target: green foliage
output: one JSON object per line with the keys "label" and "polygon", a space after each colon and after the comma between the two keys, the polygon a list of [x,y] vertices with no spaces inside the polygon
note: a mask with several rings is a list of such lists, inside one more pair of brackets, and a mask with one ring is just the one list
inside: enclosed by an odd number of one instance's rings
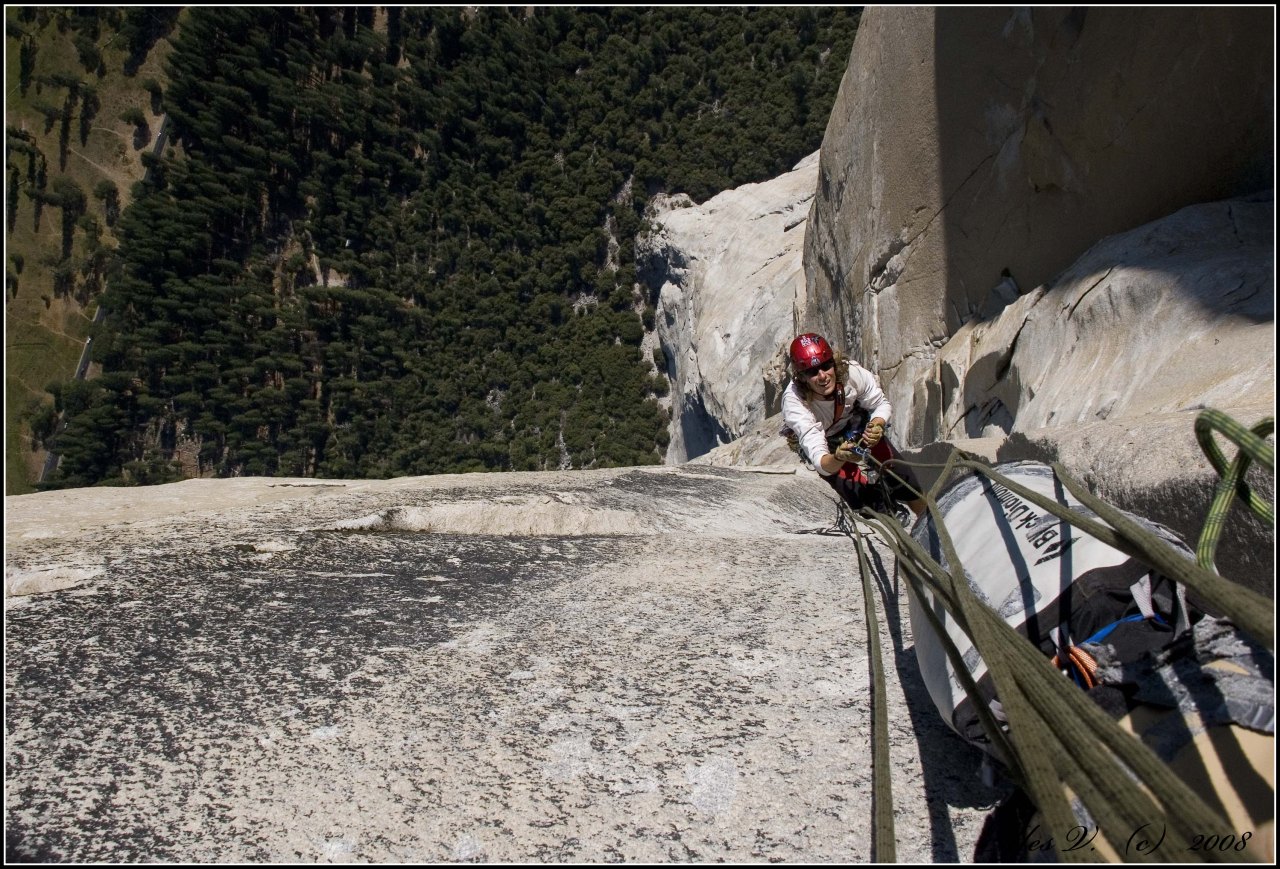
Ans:
{"label": "green foliage", "polygon": [[135,74],[158,39],[169,34],[173,29],[182,10],[182,7],[164,7],[150,6],[127,8],[119,25],[119,34],[128,50],[128,56],[124,64],[124,74],[131,76]]}
{"label": "green foliage", "polygon": [[81,90],[81,107],[79,115],[79,137],[82,146],[87,142],[92,124],[101,105],[97,92],[92,88],[86,87]]}
{"label": "green foliage", "polygon": [[[21,255],[27,265],[19,290],[17,273],[7,268],[6,341],[6,491],[11,495],[29,491],[44,457],[26,454],[16,446],[32,442],[30,428],[39,407],[49,401],[37,385],[54,377],[72,378],[93,312],[85,310],[106,280],[116,242],[110,222],[125,204],[121,195],[101,209],[91,200],[92,216],[83,210],[83,199],[59,179],[90,192],[106,176],[123,185],[139,174],[139,157],[121,151],[114,117],[131,102],[145,107],[149,95],[122,77],[123,41],[114,30],[125,13],[106,7],[6,7],[6,30],[11,79],[7,97],[6,200],[6,251]],[[160,56],[148,60],[147,72],[159,68]]]}
{"label": "green foliage", "polygon": [[151,110],[153,114],[161,114],[163,110],[163,86],[154,78],[143,79],[142,88],[150,94]]}
{"label": "green foliage", "polygon": [[109,227],[113,227],[119,218],[120,202],[118,186],[114,182],[108,179],[103,179],[95,185],[93,196],[103,203],[104,215],[105,222]]}
{"label": "green foliage", "polygon": [[37,51],[34,39],[29,36],[23,36],[20,43],[19,76],[20,93],[25,97],[30,87],[35,66]]}
{"label": "green foliage", "polygon": [[8,234],[12,234],[15,228],[16,216],[22,184],[21,176],[17,167],[10,167],[6,193],[6,229]]}
{"label": "green foliage", "polygon": [[141,109],[136,106],[130,106],[118,115],[121,120],[135,126],[133,145],[136,150],[140,150],[150,141],[151,133],[148,119]]}
{"label": "green foliage", "polygon": [[[61,441],[63,485],[167,480],[179,431],[196,441],[203,472],[348,477],[657,463],[667,443],[667,418],[655,399],[668,389],[639,348],[655,312],[635,290],[634,242],[650,194],[677,189],[704,200],[722,189],[778,175],[818,146],[856,27],[857,11],[846,9],[645,7],[596,8],[404,7],[375,31],[371,7],[191,7],[173,41],[163,99],[182,156],[149,160],[149,177],[119,221],[121,266],[101,300],[108,316],[92,347],[105,373],[78,402]],[[128,40],[152,33],[141,9],[123,12]],[[609,263],[610,224],[622,265]],[[147,119],[135,110],[120,116],[137,127]]]}
{"label": "green foliage", "polygon": [[32,433],[33,443],[33,449],[39,448],[52,437],[56,429],[58,419],[57,412],[51,404],[42,404],[34,410],[29,418],[29,425]]}
{"label": "green foliage", "polygon": [[73,40],[80,62],[86,71],[97,74],[102,64],[102,56],[93,37],[83,32],[77,34]]}

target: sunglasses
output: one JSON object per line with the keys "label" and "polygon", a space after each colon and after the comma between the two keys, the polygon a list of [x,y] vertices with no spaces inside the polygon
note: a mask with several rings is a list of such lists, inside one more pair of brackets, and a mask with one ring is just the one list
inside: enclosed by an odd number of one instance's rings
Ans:
{"label": "sunglasses", "polygon": [[834,366],[834,360],[829,360],[819,365],[805,369],[800,372],[803,376],[811,378],[816,376],[820,372],[830,371]]}

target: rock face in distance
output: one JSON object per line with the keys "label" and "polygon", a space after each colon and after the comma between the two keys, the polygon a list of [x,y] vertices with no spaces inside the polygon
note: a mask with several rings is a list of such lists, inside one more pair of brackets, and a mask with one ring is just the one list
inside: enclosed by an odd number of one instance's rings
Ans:
{"label": "rock face in distance", "polygon": [[[1063,462],[1103,496],[1128,509],[1168,525],[1193,546],[1204,523],[1217,477],[1194,437],[1194,419],[1199,408],[1216,407],[1250,427],[1274,412],[1275,376],[1273,195],[1267,195],[1187,207],[1168,217],[1101,241],[1050,284],[1020,298],[990,322],[969,322],[939,350],[934,368],[910,407],[924,418],[906,422],[919,441],[931,444],[1012,435],[997,451],[1000,459],[1027,458]],[[1237,504],[1216,558],[1220,572],[1268,595],[1273,595],[1274,532]],[[1274,496],[1274,480],[1259,472],[1251,479],[1266,498]]]}
{"label": "rock face in distance", "polygon": [[779,178],[726,191],[698,206],[684,196],[656,198],[650,220],[659,227],[636,246],[640,276],[657,296],[657,329],[671,382],[671,440],[665,460],[675,465],[740,436],[778,406],[776,356],[777,349],[790,339],[803,280],[801,254],[809,206],[817,181],[817,153]]}
{"label": "rock face in distance", "polygon": [[917,424],[925,397],[918,387],[931,377],[936,350],[973,316],[990,317],[1016,296],[1049,282],[1097,241],[1172,213],[1189,204],[1239,196],[1272,186],[1274,20],[1270,8],[1035,7],[1028,8],[869,7],[862,17],[849,64],[824,138],[818,189],[811,212],[805,254],[808,326],[838,340],[878,374],[899,413],[914,424],[902,433],[917,446],[938,435]]}

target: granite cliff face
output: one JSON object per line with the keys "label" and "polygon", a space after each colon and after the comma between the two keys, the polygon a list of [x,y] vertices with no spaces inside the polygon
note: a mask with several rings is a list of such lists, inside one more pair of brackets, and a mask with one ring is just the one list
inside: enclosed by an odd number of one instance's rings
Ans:
{"label": "granite cliff face", "polygon": [[[672,462],[683,461],[748,431],[777,409],[778,348],[800,328],[823,332],[877,372],[893,403],[898,440],[913,445],[1215,403],[1223,407],[1268,403],[1275,359],[1263,346],[1274,316],[1272,206],[1269,190],[1271,91],[1269,11],[1257,9],[968,9],[872,7],[865,12],[814,174],[813,157],[782,178],[722,194],[700,207],[679,196],[654,202],[655,233],[647,238],[646,280],[659,299],[660,335],[674,386]],[[1015,361],[990,347],[1009,345],[1046,293],[1087,298],[1055,315],[1038,308]],[[803,230],[804,288],[795,292],[796,236]],[[1011,394],[1014,382],[1036,391],[1038,400]],[[1105,360],[1077,365],[1105,343]]]}
{"label": "granite cliff face", "polygon": [[[892,435],[896,441],[936,460],[954,443],[996,459],[1061,460],[1117,505],[1164,522],[1190,540],[1199,533],[1216,478],[1192,435],[1196,409],[1216,406],[1250,426],[1274,410],[1274,198],[1271,189],[1272,13],[1261,9],[1054,9],[871,7],[866,10],[822,148],[803,252],[805,291],[792,301],[790,331],[819,330],[876,371],[895,408]],[[743,437],[690,459],[712,465],[791,462],[766,402],[766,418],[728,411],[711,425]],[[1224,573],[1271,593],[1273,534],[1244,515],[1231,523],[1218,565]],[[763,346],[759,356],[736,364],[762,372],[772,396],[783,381],[774,347]],[[685,329],[666,340],[694,360],[709,355],[709,345],[689,343]],[[684,305],[696,310],[702,286],[683,286]],[[735,228],[723,224],[699,229],[728,238]],[[743,284],[752,307],[762,286]],[[683,382],[685,392],[724,387]],[[1272,493],[1274,481],[1262,474],[1256,485]],[[675,247],[697,240],[672,234]],[[697,327],[714,334],[715,321]]]}
{"label": "granite cliff face", "polygon": [[966,322],[938,352],[921,400],[910,406],[924,415],[917,428],[939,440],[1006,434],[1056,426],[1070,426],[1117,417],[1138,417],[1199,407],[1240,408],[1266,407],[1274,389],[1273,201],[1269,192],[1263,196],[1188,207],[1166,218],[1100,241],[1050,283],[1016,299],[996,319]]}
{"label": "granite cliff face", "polygon": [[[870,688],[863,598],[851,570],[852,543],[829,533],[834,515],[829,489],[808,476],[688,467],[529,474],[476,474],[370,481],[259,479],[194,480],[147,488],[71,490],[5,498],[6,862],[203,863],[671,862],[866,862],[871,839]],[[910,659],[905,589],[890,580],[888,551],[876,549],[888,701],[899,857],[912,862],[954,862],[970,855],[985,807],[999,795],[977,782],[977,759],[937,716]]]}
{"label": "granite cliff face", "polygon": [[[672,467],[363,481],[200,480],[144,489],[81,490],[6,498],[6,857],[21,862],[867,861],[870,835],[869,696],[862,598],[852,590],[851,548],[831,533],[831,490],[801,468],[777,435],[778,350],[799,328],[822,330],[877,370],[897,408],[892,435],[932,462],[956,444],[995,460],[1059,460],[1107,499],[1194,539],[1216,480],[1190,434],[1197,406],[1213,403],[1251,424],[1274,408],[1274,204],[1254,169],[1269,147],[1271,20],[1266,10],[868,8],[822,151],[779,180],[726,193],[700,206],[674,197],[654,203],[655,232],[639,243],[641,275],[657,298],[659,334],[672,382]],[[976,756],[940,721],[915,668],[911,634],[887,550],[872,553],[883,602],[899,860],[942,863],[968,858],[985,808],[996,797],[976,781]],[[1223,574],[1272,593],[1274,533],[1244,517],[1230,524],[1217,564]],[[1274,500],[1273,478],[1253,480]]]}
{"label": "granite cliff face", "polygon": [[[1049,283],[1099,241],[1196,204],[1248,194],[1271,187],[1274,30],[1271,10],[1259,8],[995,8],[869,7],[864,16],[822,146],[820,176],[805,242],[807,320],[802,324],[832,336],[878,372],[897,412],[899,436],[917,447],[948,435],[943,418],[927,411],[939,349],[969,322],[991,318],[1019,296]],[[1119,310],[1109,326],[1118,334],[1138,327]],[[1045,358],[1063,351],[1056,335],[1042,335]],[[1214,292],[1203,284],[1193,294],[1200,300]],[[1235,285],[1226,280],[1217,291],[1228,297]]]}
{"label": "granite cliff face", "polygon": [[777,179],[727,191],[697,206],[686,196],[658,197],[651,205],[650,221],[656,228],[637,243],[639,273],[657,299],[657,332],[671,382],[671,442],[666,455],[667,464],[677,464],[741,436],[777,407],[776,387],[781,376],[774,354],[790,338],[803,280],[801,254],[807,217],[816,186],[818,155],[814,154]]}

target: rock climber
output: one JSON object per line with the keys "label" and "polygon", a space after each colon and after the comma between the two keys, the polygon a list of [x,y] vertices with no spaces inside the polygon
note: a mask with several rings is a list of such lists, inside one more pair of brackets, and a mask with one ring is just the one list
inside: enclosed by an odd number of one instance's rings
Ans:
{"label": "rock climber", "polygon": [[803,333],[791,342],[788,354],[792,378],[782,395],[783,432],[821,476],[855,511],[864,506],[892,513],[892,505],[883,504],[879,486],[871,484],[865,466],[859,466],[854,449],[861,443],[889,474],[884,475],[894,501],[904,503],[919,518],[926,510],[916,477],[908,466],[893,461],[900,457],[884,434],[893,409],[873,374],[852,360],[834,352],[827,340],[817,333]]}

